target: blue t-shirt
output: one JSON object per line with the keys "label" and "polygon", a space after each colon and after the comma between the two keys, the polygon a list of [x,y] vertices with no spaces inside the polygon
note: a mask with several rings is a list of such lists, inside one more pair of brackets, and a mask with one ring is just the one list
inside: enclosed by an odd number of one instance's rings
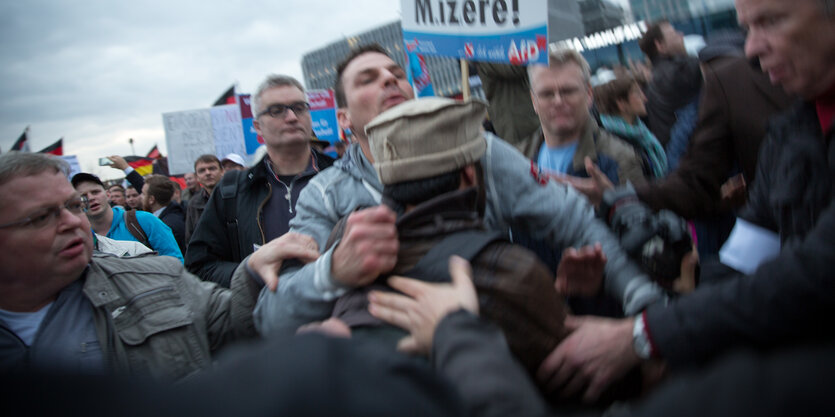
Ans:
{"label": "blue t-shirt", "polygon": [[571,166],[574,155],[578,146],[578,140],[570,144],[554,147],[550,147],[543,141],[538,156],[537,163],[540,169],[550,171],[562,173],[567,173]]}
{"label": "blue t-shirt", "polygon": [[[162,255],[172,256],[183,262],[183,256],[171,230],[167,225],[151,213],[143,211],[136,211],[137,220],[148,238],[151,249]],[[127,241],[138,241],[127,228],[124,217],[124,209],[116,205],[113,209],[113,218],[110,229],[106,236],[112,239]]]}

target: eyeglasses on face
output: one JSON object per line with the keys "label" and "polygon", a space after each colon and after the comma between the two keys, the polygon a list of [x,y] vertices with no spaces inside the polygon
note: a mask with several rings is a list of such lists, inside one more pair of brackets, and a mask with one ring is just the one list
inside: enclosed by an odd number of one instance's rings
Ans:
{"label": "eyeglasses on face", "polygon": [[27,227],[38,228],[42,228],[54,224],[54,221],[59,218],[63,209],[67,209],[71,213],[75,215],[86,213],[88,206],[88,202],[87,197],[79,196],[71,199],[62,205],[43,209],[35,212],[24,218],[8,223],[0,225],[0,229],[12,227],[19,227],[23,228]]}
{"label": "eyeglasses on face", "polygon": [[282,104],[275,104],[271,105],[261,112],[257,117],[267,114],[274,118],[278,118],[283,117],[288,109],[293,111],[296,116],[309,112],[310,106],[307,102],[296,102],[288,105]]}

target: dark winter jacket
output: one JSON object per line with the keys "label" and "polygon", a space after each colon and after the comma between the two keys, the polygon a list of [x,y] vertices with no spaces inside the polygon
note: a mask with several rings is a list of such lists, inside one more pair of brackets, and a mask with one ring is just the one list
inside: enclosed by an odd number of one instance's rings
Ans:
{"label": "dark winter jacket", "polygon": [[[189,243],[186,255],[186,266],[191,272],[205,280],[216,282],[227,288],[236,265],[254,251],[254,244],[261,245],[278,236],[269,236],[264,227],[264,216],[284,216],[287,223],[295,214],[295,210],[278,210],[266,214],[262,210],[271,197],[273,191],[268,178],[269,172],[266,166],[266,157],[246,171],[228,171],[217,185],[208,202]],[[313,176],[333,163],[333,159],[315,150],[311,150],[314,168],[304,172],[295,179],[291,199],[287,202],[294,207],[301,190]],[[235,196],[228,199],[223,198],[223,189],[228,184],[235,184],[227,194]]]}
{"label": "dark winter jacket", "polygon": [[689,364],[712,357],[731,348],[745,345],[762,348],[808,340],[833,339],[835,326],[830,318],[835,316],[835,282],[832,278],[832,261],[835,257],[835,211],[833,187],[835,175],[835,149],[832,145],[833,129],[824,137],[813,104],[805,103],[791,109],[773,124],[760,153],[757,177],[750,194],[749,202],[742,215],[746,220],[779,233],[782,244],[781,253],[777,258],[760,266],[753,275],[701,288],[669,305],[655,305],[646,310],[648,333],[658,353],[674,364]]}
{"label": "dark winter jacket", "polygon": [[168,205],[159,215],[159,219],[169,226],[181,251],[184,255],[186,252],[185,227],[185,212],[179,203],[172,201]]}
{"label": "dark winter jacket", "polygon": [[665,148],[670,139],[670,131],[676,120],[675,111],[696,99],[702,84],[702,76],[697,58],[686,56],[670,57],[660,56],[653,61],[652,80],[645,92],[647,99],[647,126]]}

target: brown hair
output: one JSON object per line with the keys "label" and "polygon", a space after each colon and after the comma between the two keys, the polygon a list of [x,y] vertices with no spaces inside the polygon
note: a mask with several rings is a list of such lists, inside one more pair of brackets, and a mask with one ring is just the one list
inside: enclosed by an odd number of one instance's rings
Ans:
{"label": "brown hair", "polygon": [[159,205],[165,206],[169,204],[175,192],[175,183],[163,175],[152,175],[145,179],[145,182],[148,186],[147,195],[153,197]]}
{"label": "brown hair", "polygon": [[198,163],[216,163],[222,170],[222,165],[218,157],[212,154],[203,154],[196,159],[194,163],[194,168],[196,172],[197,168],[196,168]]}
{"label": "brown hair", "polygon": [[631,76],[619,77],[607,83],[601,85],[594,88],[594,95],[597,106],[599,110],[602,114],[615,115],[619,114],[619,110],[617,104],[618,101],[627,101],[632,88],[639,88],[638,82]]}

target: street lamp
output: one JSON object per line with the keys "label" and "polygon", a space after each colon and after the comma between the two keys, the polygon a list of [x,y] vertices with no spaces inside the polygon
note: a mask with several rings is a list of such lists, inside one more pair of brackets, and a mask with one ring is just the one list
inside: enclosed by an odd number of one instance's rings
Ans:
{"label": "street lamp", "polygon": [[129,143],[131,147],[132,151],[132,155],[136,155],[136,153],[134,147],[134,142],[133,138],[129,138]]}

